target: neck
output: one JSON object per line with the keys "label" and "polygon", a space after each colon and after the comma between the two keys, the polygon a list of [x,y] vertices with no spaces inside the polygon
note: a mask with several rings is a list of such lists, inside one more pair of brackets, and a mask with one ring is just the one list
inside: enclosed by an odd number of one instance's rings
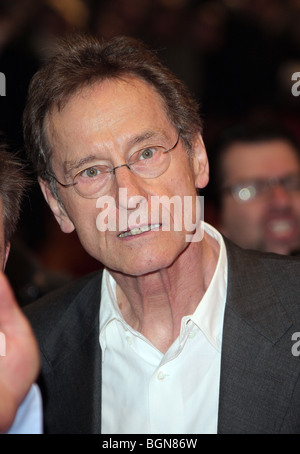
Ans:
{"label": "neck", "polygon": [[144,335],[156,348],[165,353],[179,335],[182,317],[193,313],[201,300],[211,281],[216,267],[219,253],[219,244],[205,233],[203,240],[198,243],[191,243],[174,262],[171,266],[152,273],[136,277],[122,274],[114,271],[110,271],[117,283],[117,298],[120,309],[125,320],[130,326]]}

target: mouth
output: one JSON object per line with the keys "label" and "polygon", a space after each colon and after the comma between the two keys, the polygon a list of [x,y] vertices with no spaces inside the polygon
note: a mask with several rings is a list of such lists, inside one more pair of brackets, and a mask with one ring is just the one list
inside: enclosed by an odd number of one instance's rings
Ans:
{"label": "mouth", "polygon": [[118,236],[119,238],[123,238],[131,236],[135,236],[140,235],[146,232],[159,229],[161,226],[161,224],[154,224],[150,225],[146,225],[144,226],[131,229],[125,232],[120,233]]}
{"label": "mouth", "polygon": [[286,218],[287,219],[282,218],[284,219],[274,219],[270,221],[267,225],[267,231],[269,235],[270,236],[274,238],[281,239],[290,239],[294,237],[298,234],[297,224],[294,219]]}

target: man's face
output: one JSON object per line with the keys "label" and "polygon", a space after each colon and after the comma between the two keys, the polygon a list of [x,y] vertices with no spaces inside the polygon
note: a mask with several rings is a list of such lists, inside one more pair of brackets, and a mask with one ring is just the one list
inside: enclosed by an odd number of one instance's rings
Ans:
{"label": "man's face", "polygon": [[[273,184],[268,191],[246,202],[237,201],[230,192],[223,194],[222,203],[222,232],[242,247],[284,254],[288,254],[300,248],[300,190],[287,190],[282,184]],[[223,159],[223,174],[225,178],[225,186],[230,186],[239,183],[247,183],[255,180],[260,181],[277,178],[281,179],[293,175],[300,175],[300,163],[296,152],[290,144],[284,141],[274,140],[274,141],[251,144],[237,143],[231,146],[225,153]]]}
{"label": "man's face", "polygon": [[[42,181],[42,189],[63,231],[68,233],[75,229],[83,246],[89,254],[111,269],[133,275],[144,274],[170,265],[188,245],[184,228],[180,231],[162,231],[162,226],[137,235],[119,236],[123,231],[118,229],[120,216],[125,217],[127,224],[124,230],[132,229],[139,221],[133,222],[136,206],[147,219],[147,224],[151,224],[150,216],[152,207],[151,196],[189,196],[196,197],[195,186],[201,187],[207,184],[207,164],[205,150],[200,136],[195,139],[194,148],[194,158],[190,160],[180,140],[171,153],[169,168],[159,177],[151,179],[143,179],[125,166],[119,167],[111,177],[113,181],[106,195],[112,197],[116,202],[116,231],[100,231],[96,224],[100,213],[99,200],[83,198],[76,192],[74,187],[58,188],[64,208],[56,201]],[[130,78],[125,80],[111,80],[85,89],[73,96],[61,111],[56,110],[52,113],[48,123],[48,136],[53,148],[52,166],[57,179],[63,183],[71,183],[76,173],[84,168],[102,164],[113,168],[125,164],[133,152],[149,146],[162,145],[167,149],[173,147],[179,135],[166,116],[165,109],[160,97],[149,85],[137,79]],[[126,197],[119,201],[119,189],[127,190]]]}

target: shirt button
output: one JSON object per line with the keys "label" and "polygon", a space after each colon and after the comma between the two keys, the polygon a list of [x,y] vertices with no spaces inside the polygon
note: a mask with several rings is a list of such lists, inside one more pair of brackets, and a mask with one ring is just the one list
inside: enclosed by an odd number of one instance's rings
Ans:
{"label": "shirt button", "polygon": [[157,374],[157,379],[160,381],[164,381],[167,376],[167,374],[166,374],[161,371]]}
{"label": "shirt button", "polygon": [[132,338],[130,336],[126,336],[127,343],[130,345],[134,344],[133,343]]}

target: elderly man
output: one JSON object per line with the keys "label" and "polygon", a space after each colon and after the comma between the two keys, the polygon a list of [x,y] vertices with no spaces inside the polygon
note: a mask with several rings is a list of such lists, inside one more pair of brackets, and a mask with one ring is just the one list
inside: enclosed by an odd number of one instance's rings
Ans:
{"label": "elderly man", "polygon": [[300,264],[298,260],[243,251],[226,240],[212,227],[203,223],[196,190],[205,187],[208,181],[208,161],[202,138],[198,108],[182,84],[159,62],[154,54],[134,39],[120,37],[101,43],[95,38],[77,36],[63,41],[33,79],[24,116],[25,140],[28,152],[36,166],[42,191],[62,230],[66,233],[76,230],[84,249],[106,267],[103,271],[87,277],[29,307],[27,312],[37,336],[43,359],[41,382],[45,405],[45,429],[47,433],[167,433],[298,433],[300,428],[300,366],[298,358],[292,354],[294,332],[300,332],[299,290]]}
{"label": "elderly man", "polygon": [[213,180],[217,183],[212,186],[218,214],[220,229],[227,237],[241,247],[283,254],[292,254],[300,250],[300,147],[292,134],[276,125],[257,123],[253,124],[249,123],[230,128],[221,135],[213,148],[215,164],[211,168],[215,173]]}
{"label": "elderly man", "polygon": [[37,376],[39,368],[39,356],[37,346],[31,329],[28,323],[17,304],[9,285],[3,273],[9,253],[11,238],[15,230],[19,216],[21,199],[26,185],[26,181],[19,162],[1,144],[0,151],[0,262],[1,267],[0,280],[0,433],[7,432],[11,434],[36,434],[42,432],[42,414],[40,394],[37,386],[32,384]]}

